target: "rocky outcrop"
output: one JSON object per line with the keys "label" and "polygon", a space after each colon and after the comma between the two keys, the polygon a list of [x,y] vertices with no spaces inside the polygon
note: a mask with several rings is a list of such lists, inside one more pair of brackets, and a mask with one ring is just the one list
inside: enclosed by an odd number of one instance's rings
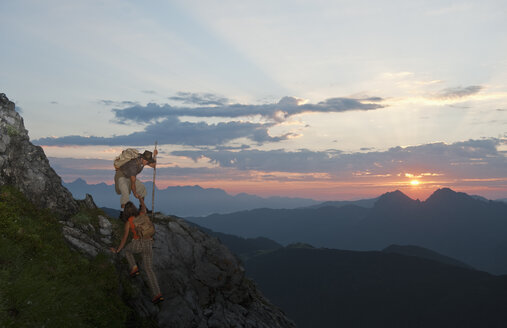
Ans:
{"label": "rocky outcrop", "polygon": [[[0,185],[7,184],[17,187],[36,205],[53,210],[61,216],[62,232],[69,245],[89,257],[94,257],[101,253],[109,256],[122,277],[123,295],[128,305],[136,311],[138,317],[155,323],[160,327],[187,328],[236,327],[261,328],[291,328],[295,326],[280,310],[263,297],[252,282],[245,277],[244,269],[232,253],[216,239],[178,218],[156,214],[155,221],[156,230],[153,259],[160,286],[166,300],[158,305],[153,305],[143,275],[132,280],[128,276],[128,269],[123,258],[110,252],[109,248],[117,245],[119,236],[123,231],[123,224],[116,219],[110,219],[100,214],[91,196],[75,201],[69,191],[62,186],[61,179],[50,166],[42,148],[31,144],[22,119],[4,94],[0,94]],[[130,326],[139,326],[136,317]]]}
{"label": "rocky outcrop", "polygon": [[215,238],[211,237],[198,229],[189,225],[183,220],[172,217],[166,217],[159,215],[156,219],[157,232],[154,247],[154,266],[159,278],[162,291],[168,296],[168,300],[160,305],[160,311],[156,316],[160,327],[214,327],[218,328],[233,327],[263,327],[267,328],[284,327],[294,327],[293,323],[277,308],[272,305],[261,295],[252,282],[245,277],[244,269],[229,250]]}
{"label": "rocky outcrop", "polygon": [[[127,278],[128,269],[121,255],[111,255],[121,275],[125,276],[124,282],[130,286],[123,286],[130,291],[126,301],[135,310],[139,317],[154,321],[161,327],[188,327],[211,328],[246,327],[257,328],[296,327],[282,311],[265,299],[250,280],[246,279],[244,269],[236,258],[218,239],[211,237],[195,227],[178,218],[157,213],[154,220],[156,229],[153,260],[154,266],[165,301],[156,306],[151,303],[151,296],[143,275],[134,279]],[[99,229],[90,224],[75,224],[70,220],[62,221],[65,238],[75,248],[89,256],[95,256],[102,252],[110,255],[109,248],[114,245],[106,241],[113,239],[111,225],[108,218],[99,215]]]}
{"label": "rocky outcrop", "polygon": [[48,208],[63,216],[68,216],[78,211],[79,207],[69,191],[63,186],[61,179],[51,167],[41,147],[33,145],[29,140],[28,133],[24,126],[23,120],[19,114],[15,111],[15,104],[9,100],[2,92],[0,95],[0,185],[7,184],[16,186],[29,199],[35,204],[43,208]]}

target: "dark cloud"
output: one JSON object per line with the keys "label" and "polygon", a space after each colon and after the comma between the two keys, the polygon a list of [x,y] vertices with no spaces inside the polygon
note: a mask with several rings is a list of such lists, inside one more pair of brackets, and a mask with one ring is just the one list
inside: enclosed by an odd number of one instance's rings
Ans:
{"label": "dark cloud", "polygon": [[443,90],[434,96],[433,98],[445,100],[451,100],[463,98],[479,93],[483,88],[482,86],[473,85],[471,86],[466,87],[462,87],[448,88]]}
{"label": "dark cloud", "polygon": [[[86,137],[75,135],[70,136],[42,138],[33,141],[37,144],[62,146],[67,145],[125,145],[140,146],[153,143],[156,139],[160,144],[172,144],[196,146],[229,146],[228,142],[245,138],[259,145],[266,143],[279,142],[298,135],[291,132],[276,136],[271,136],[268,131],[272,127],[292,115],[308,112],[341,112],[353,110],[371,110],[382,108],[382,105],[351,98],[331,98],[315,104],[302,104],[300,99],[292,97],[285,97],[276,103],[257,105],[225,104],[228,100],[211,94],[179,93],[176,98],[183,102],[207,106],[191,107],[175,107],[168,104],[161,105],[153,103],[142,106],[134,102],[128,101],[119,102],[110,100],[100,100],[103,105],[119,107],[113,109],[117,123],[123,124],[127,122],[146,124],[143,130],[129,134],[109,137],[92,136]],[[242,121],[230,121],[212,124],[205,122],[184,122],[179,119],[180,116],[200,117],[204,118],[217,117],[231,119],[258,115],[270,119],[267,123],[254,123]],[[370,101],[377,101],[382,99],[377,97],[370,97]]]}
{"label": "dark cloud", "polygon": [[[188,107],[177,107],[166,104],[161,105],[153,103],[150,103],[145,106],[137,105],[121,109],[112,109],[116,117],[119,121],[127,120],[142,123],[153,122],[151,121],[171,116],[212,117],[221,117],[232,118],[259,115],[277,121],[282,121],[290,116],[307,112],[319,112],[323,113],[336,112],[342,112],[354,110],[373,110],[385,107],[382,105],[351,98],[331,98],[315,104],[301,104],[299,99],[292,97],[284,97],[277,103],[254,105],[232,104],[219,104],[219,100],[214,106]],[[375,97],[375,101],[379,101],[381,98]]]}
{"label": "dark cloud", "polygon": [[269,135],[268,130],[274,123],[265,124],[233,121],[214,124],[208,124],[204,122],[193,123],[189,122],[181,122],[178,118],[173,116],[161,121],[149,125],[142,131],[124,135],[109,137],[84,137],[76,135],[72,136],[41,138],[33,141],[35,144],[52,146],[75,145],[107,145],[111,146],[122,145],[142,146],[143,145],[151,144],[156,140],[161,144],[173,144],[197,146],[208,146],[221,145],[233,140],[241,138],[247,138],[259,144],[267,142],[276,142],[285,140],[292,135],[290,133],[273,137]]}
{"label": "dark cloud", "polygon": [[384,100],[383,98],[379,97],[369,97],[360,99],[359,100],[363,101],[376,102],[380,102]]}
{"label": "dark cloud", "polygon": [[328,173],[338,176],[344,175],[348,176],[353,172],[365,172],[369,174],[391,174],[395,172],[405,172],[409,169],[421,172],[444,173],[455,174],[459,173],[474,177],[488,176],[494,174],[505,177],[505,167],[507,167],[507,159],[504,153],[498,151],[498,146],[507,141],[499,139],[485,139],[483,140],[472,140],[450,144],[438,143],[407,147],[396,147],[383,151],[378,151],[363,153],[343,153],[337,150],[319,151],[301,150],[294,152],[289,152],[282,150],[261,151],[255,150],[227,151],[213,150],[173,151],[172,155],[188,157],[194,160],[206,158],[211,162],[224,167],[246,170],[308,173],[313,172]]}
{"label": "dark cloud", "polygon": [[[246,149],[233,151],[224,149],[195,151],[172,151],[172,155],[188,157],[197,160],[205,158],[216,165],[212,167],[157,167],[158,176],[161,180],[184,181],[218,181],[229,180],[242,181],[254,179],[260,179],[272,181],[318,181],[351,182],[359,188],[363,188],[362,183],[372,186],[370,178],[406,179],[405,173],[419,174],[428,182],[438,186],[441,180],[456,186],[480,184],[494,188],[505,188],[506,179],[505,172],[507,165],[506,151],[499,151],[499,146],[507,144],[507,139],[484,139],[459,142],[451,144],[437,143],[408,147],[394,147],[385,151],[378,151],[366,153],[345,153],[338,150],[332,150],[316,152],[305,149],[289,152],[282,150],[265,151]],[[52,167],[68,182],[78,177],[89,178],[95,181],[112,181],[111,168],[112,160],[57,158],[50,158]],[[151,179],[150,172],[144,172],[140,180]]]}
{"label": "dark cloud", "polygon": [[134,106],[138,105],[138,103],[133,101],[122,101],[104,100],[99,100],[98,103],[99,103],[106,106],[123,107]]}
{"label": "dark cloud", "polygon": [[55,105],[59,103],[56,101],[51,101],[50,104],[55,104]]}
{"label": "dark cloud", "polygon": [[225,105],[230,101],[226,98],[217,96],[213,94],[207,93],[196,93],[180,92],[175,96],[168,98],[172,100],[181,102],[185,104],[190,104],[204,106],[208,106],[212,105],[221,106]]}

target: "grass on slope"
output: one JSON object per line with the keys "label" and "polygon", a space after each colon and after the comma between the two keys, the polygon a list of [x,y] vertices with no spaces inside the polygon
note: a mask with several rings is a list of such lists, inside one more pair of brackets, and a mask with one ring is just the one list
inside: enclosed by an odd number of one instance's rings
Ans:
{"label": "grass on slope", "polygon": [[129,310],[123,302],[119,293],[119,279],[114,267],[104,254],[90,260],[69,249],[64,239],[58,220],[48,211],[35,208],[21,193],[10,187],[2,186],[0,190],[0,327],[124,327]]}

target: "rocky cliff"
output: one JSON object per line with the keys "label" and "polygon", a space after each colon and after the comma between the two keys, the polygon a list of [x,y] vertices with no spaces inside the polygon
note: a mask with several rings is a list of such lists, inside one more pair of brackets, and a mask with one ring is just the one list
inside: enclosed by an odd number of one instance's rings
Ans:
{"label": "rocky cliff", "polygon": [[[154,266],[165,301],[156,306],[151,304],[149,292],[143,275],[134,279],[127,278],[128,268],[120,256],[114,259],[119,273],[129,280],[126,301],[130,307],[134,308],[140,317],[156,322],[159,327],[214,327],[218,328],[235,327],[270,328],[295,326],[281,311],[264,298],[251,281],[245,277],[245,271],[236,258],[219,240],[208,235],[178,218],[157,213],[154,218],[156,230],[154,249]],[[75,224],[72,220],[62,221],[65,236],[72,246],[91,257],[103,252],[107,253],[112,240],[117,244],[122,230],[118,221],[113,223],[103,216],[99,216],[99,230],[90,224]]]}
{"label": "rocky cliff", "polygon": [[48,208],[63,216],[68,216],[77,212],[79,208],[78,204],[67,189],[63,187],[61,179],[51,167],[41,147],[33,145],[29,140],[28,133],[24,126],[23,118],[15,111],[15,104],[8,99],[5,94],[0,93],[0,185],[7,184],[14,185],[35,204],[43,208]]}
{"label": "rocky cliff", "polygon": [[122,257],[113,255],[108,248],[112,246],[117,246],[123,224],[98,213],[90,196],[85,201],[76,201],[61,184],[61,180],[50,166],[41,148],[31,144],[22,119],[14,109],[14,104],[7,99],[4,94],[0,94],[0,125],[2,133],[0,139],[0,185],[12,185],[21,190],[33,203],[42,208],[48,208],[60,215],[63,235],[70,246],[88,257],[94,257],[102,253],[109,256],[122,280],[122,295],[129,307],[135,309],[137,318],[131,318],[127,325],[136,326],[141,321],[150,322],[159,327],[221,327],[256,327],[260,328],[295,327],[293,323],[277,308],[264,298],[251,281],[246,278],[243,267],[231,252],[216,239],[178,218],[157,214],[154,219],[157,232],[154,247],[154,266],[165,301],[156,306],[151,303],[148,288],[142,275],[134,279],[128,277],[126,264]]}

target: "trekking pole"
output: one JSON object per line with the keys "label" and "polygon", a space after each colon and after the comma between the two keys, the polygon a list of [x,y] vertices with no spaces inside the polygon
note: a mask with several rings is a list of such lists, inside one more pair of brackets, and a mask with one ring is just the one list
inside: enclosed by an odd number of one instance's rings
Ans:
{"label": "trekking pole", "polygon": [[[153,169],[153,180],[152,197],[152,222],[154,218],[155,209],[154,207],[155,201],[155,187],[156,169],[156,164],[155,167]],[[156,161],[156,157],[155,152],[157,149],[157,141],[155,141],[155,145],[154,158]]]}

